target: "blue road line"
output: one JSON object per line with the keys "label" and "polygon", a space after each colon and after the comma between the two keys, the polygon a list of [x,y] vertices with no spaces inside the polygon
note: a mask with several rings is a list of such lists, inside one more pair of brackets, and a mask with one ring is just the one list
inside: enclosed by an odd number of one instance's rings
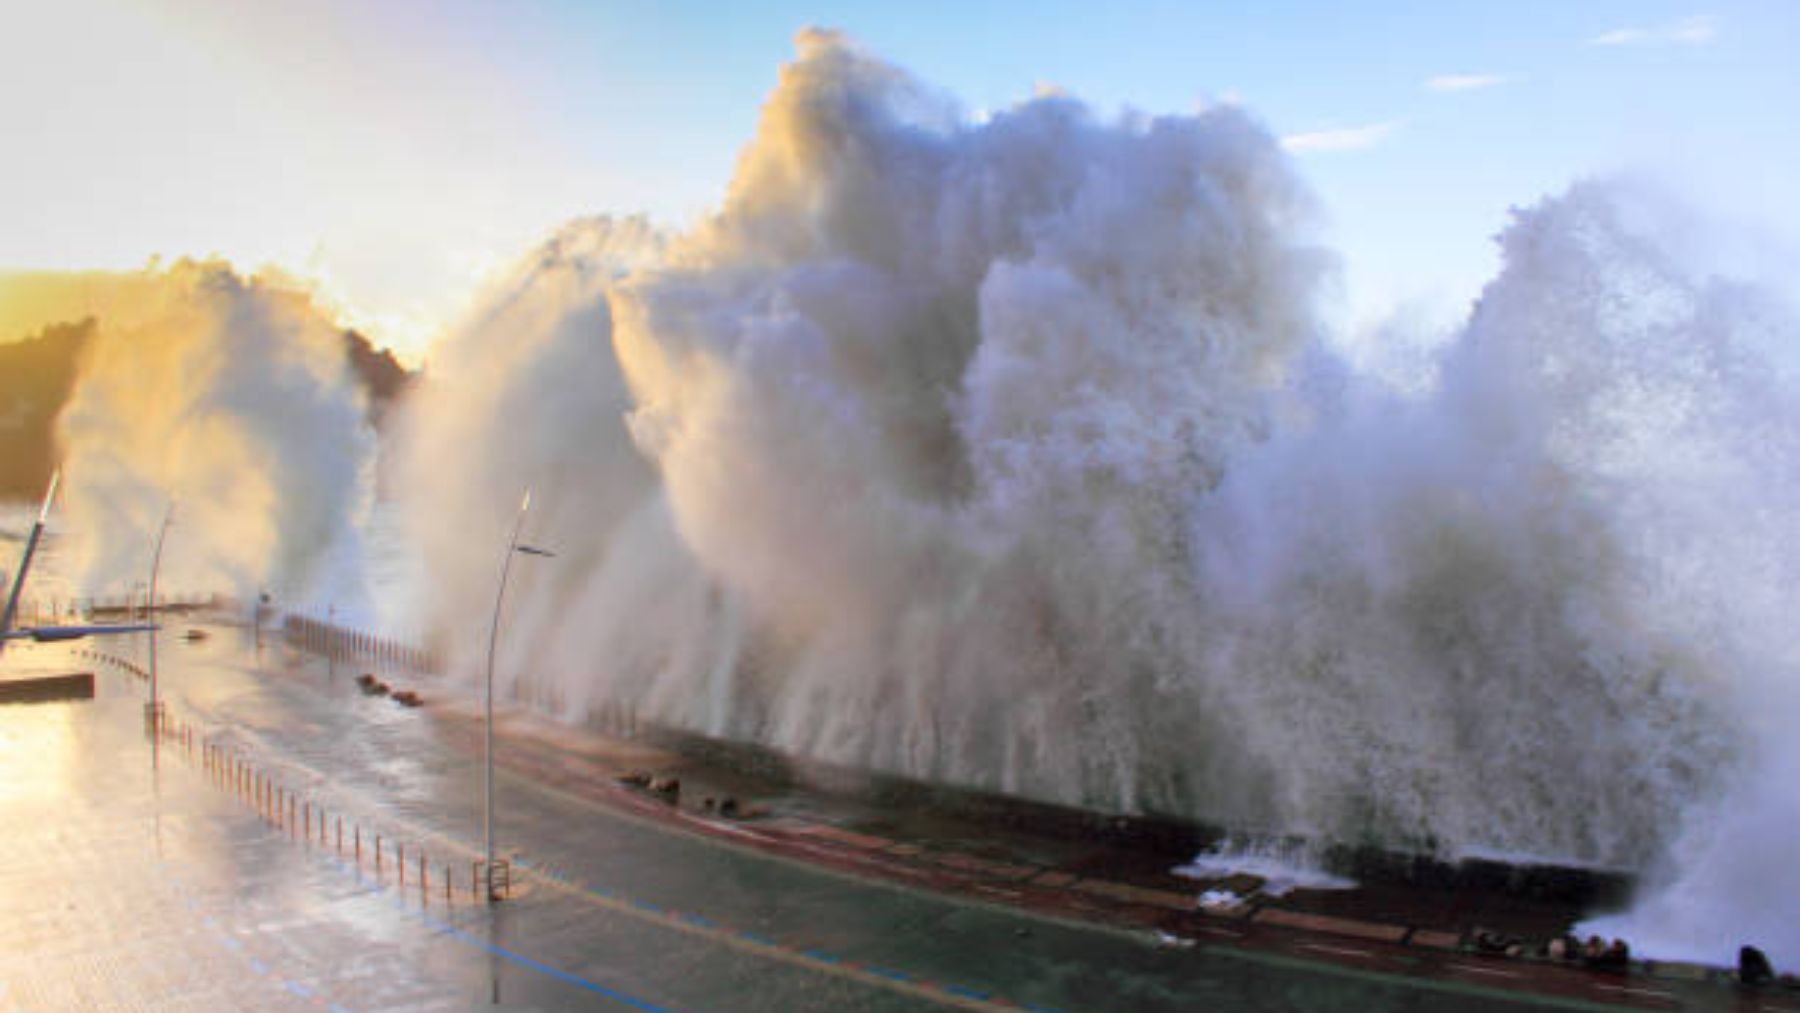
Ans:
{"label": "blue road line", "polygon": [[875,965],[864,965],[862,969],[868,973],[899,982],[910,983],[917,980],[915,976],[899,971]]}
{"label": "blue road line", "polygon": [[[424,912],[407,907],[403,896],[395,896],[391,899],[402,911],[425,925],[439,935],[447,936],[499,956],[523,967],[534,970],[585,990],[648,1013],[676,1013],[671,1009],[606,986],[492,943],[454,925],[435,918]],[[330,855],[320,855],[328,864],[337,866],[341,874],[347,874],[349,868],[342,860]]]}
{"label": "blue road line", "polygon": [[[526,967],[648,1013],[674,1013],[673,1010],[608,987],[489,942],[452,925],[439,922],[443,933],[484,949]],[[437,921],[420,912],[413,913],[428,924]]]}
{"label": "blue road line", "polygon": [[[215,917],[207,915],[204,920],[206,925],[212,929],[219,943],[235,953],[242,955],[244,947],[242,943],[220,928]],[[303,984],[293,980],[285,980],[281,983],[290,993],[303,998],[315,997],[315,992]],[[248,957],[247,960],[252,970],[261,975],[267,975],[270,966],[255,957]],[[168,880],[183,894],[184,899],[191,901],[187,885],[171,873]],[[330,1007],[331,1013],[353,1013],[355,1012],[334,1002]]]}

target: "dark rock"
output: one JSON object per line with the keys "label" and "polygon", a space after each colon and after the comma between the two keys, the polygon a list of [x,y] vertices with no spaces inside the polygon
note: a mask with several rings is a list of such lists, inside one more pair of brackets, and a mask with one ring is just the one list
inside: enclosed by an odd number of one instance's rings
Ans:
{"label": "dark rock", "polygon": [[422,705],[422,698],[414,691],[408,689],[392,693],[392,699],[407,707],[417,707]]}
{"label": "dark rock", "polygon": [[1609,944],[1605,944],[1597,937],[1591,937],[1584,951],[1584,961],[1588,967],[1598,970],[1623,972],[1629,969],[1630,954],[1628,945],[1622,940],[1615,939]]}
{"label": "dark rock", "polygon": [[1761,986],[1774,978],[1773,968],[1766,955],[1759,949],[1753,946],[1745,945],[1740,948],[1737,973],[1740,983],[1750,986]]}
{"label": "dark rock", "polygon": [[1476,950],[1484,953],[1505,954],[1509,948],[1520,944],[1520,940],[1516,937],[1501,932],[1477,928],[1473,935],[1473,942]]}

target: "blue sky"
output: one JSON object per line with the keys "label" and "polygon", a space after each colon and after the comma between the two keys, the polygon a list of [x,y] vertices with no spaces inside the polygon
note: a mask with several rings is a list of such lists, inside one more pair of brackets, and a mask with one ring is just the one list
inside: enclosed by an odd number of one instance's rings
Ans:
{"label": "blue sky", "polygon": [[1397,305],[1454,318],[1495,266],[1491,240],[1508,211],[1589,174],[1628,172],[1658,180],[1714,216],[1764,235],[1778,257],[1800,247],[1800,128],[1791,106],[1800,94],[1800,4],[1786,1],[1698,4],[1637,0],[1549,3],[1139,3],[513,3],[333,0],[303,5],[165,0],[76,0],[64,5],[20,5],[0,17],[0,115],[14,130],[9,184],[0,188],[0,268],[130,268],[150,256],[213,253],[317,276],[352,317],[417,354],[464,300],[477,277],[577,213],[641,211],[678,225],[715,204],[799,27],[835,26],[980,114],[1054,84],[1106,112],[1183,113],[1206,101],[1238,101],[1294,144],[1294,156],[1326,212],[1326,238],[1344,257],[1344,304],[1334,312],[1348,326],[1381,318]]}

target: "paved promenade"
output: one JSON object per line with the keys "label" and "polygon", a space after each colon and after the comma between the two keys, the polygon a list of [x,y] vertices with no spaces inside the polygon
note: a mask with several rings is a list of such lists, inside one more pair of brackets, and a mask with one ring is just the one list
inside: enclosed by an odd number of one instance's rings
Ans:
{"label": "paved promenade", "polygon": [[[142,688],[125,645],[107,645],[116,662],[100,662],[89,648],[34,648],[100,674],[97,700],[0,708],[0,840],[9,856],[0,883],[0,1009],[463,1009],[490,1005],[540,1009],[773,1010],[1025,1009],[1056,1010],[1294,1009],[1331,1010],[1710,1008],[1800,1010],[1780,994],[1743,1000],[1718,986],[1577,975],[1292,925],[1220,920],[1196,923],[1152,894],[1038,883],[1045,897],[1087,897],[1084,911],[1029,901],[1030,881],[993,863],[958,868],[933,849],[792,816],[743,823],[695,816],[620,786],[609,772],[668,759],[628,744],[531,733],[515,718],[503,734],[502,839],[515,863],[515,896],[494,908],[475,903],[466,880],[479,845],[478,764],[470,748],[473,726],[453,708],[409,709],[357,691],[351,674],[275,648],[258,659],[232,630],[201,642],[162,645],[168,731],[155,750],[142,729]],[[1208,932],[1161,932],[1159,917]],[[974,889],[1008,882],[1018,897]]]}

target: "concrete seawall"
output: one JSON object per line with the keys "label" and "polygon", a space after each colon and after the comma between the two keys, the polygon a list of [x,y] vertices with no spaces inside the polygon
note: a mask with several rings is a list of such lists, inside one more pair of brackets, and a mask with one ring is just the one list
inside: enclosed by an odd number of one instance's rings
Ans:
{"label": "concrete seawall", "polygon": [[[888,810],[936,814],[1004,832],[1097,844],[1140,855],[1147,867],[1165,868],[1185,862],[1229,836],[1240,843],[1248,838],[1232,829],[1165,814],[1122,814],[1065,806],[954,785],[931,783],[790,756],[756,744],[723,740],[652,724],[641,724],[636,731],[643,741],[690,757],[708,766],[741,772],[783,788],[801,788]],[[1317,844],[1293,837],[1251,837],[1247,839],[1311,852],[1327,872],[1356,880],[1364,886],[1399,886],[1459,892],[1471,891],[1525,899],[1573,909],[1594,910],[1624,904],[1635,881],[1629,872],[1549,863],[1514,863],[1484,858],[1453,860],[1385,849],[1371,845]]]}

